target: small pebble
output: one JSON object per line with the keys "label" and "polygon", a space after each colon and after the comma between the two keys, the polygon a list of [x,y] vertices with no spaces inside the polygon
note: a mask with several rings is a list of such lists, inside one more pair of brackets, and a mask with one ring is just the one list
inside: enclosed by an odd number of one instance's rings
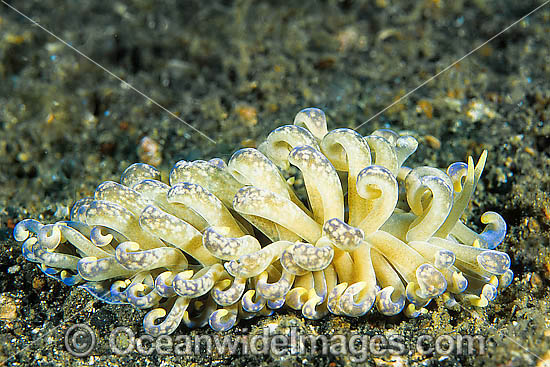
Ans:
{"label": "small pebble", "polygon": [[360,33],[360,32],[356,27],[352,26],[348,26],[348,27],[344,29],[337,33],[336,38],[338,42],[339,46],[339,52],[345,52],[349,50],[354,48],[363,49],[366,45],[366,37]]}
{"label": "small pebble", "polygon": [[3,321],[12,321],[16,319],[17,317],[17,307],[15,302],[12,298],[5,295],[1,295],[0,298],[0,320]]}
{"label": "small pebble", "polygon": [[433,116],[433,106],[429,101],[425,100],[419,100],[417,104],[417,112],[421,112],[425,114],[427,118],[431,119]]}
{"label": "small pebble", "polygon": [[441,144],[440,140],[435,137],[431,135],[426,135],[424,138],[427,145],[431,147],[433,149],[437,150],[441,148]]}
{"label": "small pebble", "polygon": [[162,153],[161,149],[160,144],[151,138],[146,136],[141,139],[139,144],[137,153],[141,162],[154,166],[160,165],[162,161]]}
{"label": "small pebble", "polygon": [[533,233],[539,232],[540,228],[540,226],[535,218],[529,218],[528,224],[528,228],[530,232],[535,232]]}
{"label": "small pebble", "polygon": [[46,284],[46,280],[44,278],[40,277],[34,277],[32,283],[32,285],[33,289],[37,290],[41,290],[45,285]]}
{"label": "small pebble", "polygon": [[21,268],[19,265],[14,265],[10,267],[7,270],[8,273],[10,274],[14,274],[18,272]]}
{"label": "small pebble", "polygon": [[244,124],[251,127],[256,125],[258,121],[256,108],[253,107],[248,105],[241,105],[236,107],[236,111],[239,118]]}
{"label": "small pebble", "polygon": [[536,153],[535,150],[530,147],[525,147],[524,150],[525,152],[534,157],[535,155],[536,157]]}
{"label": "small pebble", "polygon": [[541,286],[542,284],[542,280],[540,276],[536,273],[533,272],[530,277],[530,283],[533,288],[536,288]]}

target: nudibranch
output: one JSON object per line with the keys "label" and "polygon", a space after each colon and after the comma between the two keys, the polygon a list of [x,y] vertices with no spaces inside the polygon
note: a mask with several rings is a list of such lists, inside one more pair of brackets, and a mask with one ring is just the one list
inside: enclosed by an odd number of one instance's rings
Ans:
{"label": "nudibranch", "polygon": [[220,159],[176,162],[165,181],[155,167],[140,163],[133,164],[125,170],[119,183],[108,181],[99,185],[93,196],[76,201],[70,212],[70,220],[45,225],[31,218],[19,222],[14,229],[14,238],[22,243],[22,253],[28,261],[37,262],[44,273],[70,286],[77,285],[103,301],[115,304],[130,304],[141,309],[150,309],[143,321],[144,330],[151,335],[172,334],[182,322],[189,328],[209,325],[218,332],[228,330],[240,320],[269,314],[284,306],[300,311],[307,319],[318,319],[330,314],[360,317],[375,307],[381,315],[403,314],[413,318],[427,312],[426,306],[438,296],[449,308],[462,301],[483,308],[513,281],[509,255],[494,249],[505,239],[506,223],[498,213],[486,212],[480,217],[485,228],[480,234],[467,227],[461,219],[479,180],[487,158],[485,150],[476,164],[470,156],[467,162],[452,163],[446,171],[426,166],[410,168],[402,164],[419,146],[414,138],[383,129],[365,137],[346,127],[328,131],[324,112],[313,107],[298,112],[293,124],[276,128],[257,149],[247,148],[236,151],[227,163]]}

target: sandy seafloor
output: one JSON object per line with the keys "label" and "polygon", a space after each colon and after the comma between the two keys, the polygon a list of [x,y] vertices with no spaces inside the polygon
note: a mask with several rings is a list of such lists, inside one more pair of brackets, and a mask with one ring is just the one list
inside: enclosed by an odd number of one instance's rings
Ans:
{"label": "sandy seafloor", "polygon": [[[330,127],[355,127],[543,2],[539,1],[453,1],[441,0],[395,1],[390,0],[301,2],[235,1],[75,1],[31,0],[9,2],[216,141],[214,145],[0,3],[0,318],[0,363],[12,366],[140,365],[147,366],[197,365],[230,366],[341,366],[354,364],[351,354],[234,355],[203,352],[184,356],[132,353],[121,357],[110,352],[107,338],[116,326],[128,326],[140,336],[145,312],[95,301],[85,291],[65,286],[47,277],[21,256],[21,245],[10,236],[15,223],[27,217],[49,223],[66,218],[71,203],[90,194],[103,180],[117,180],[128,165],[139,160],[138,146],[145,135],[157,142],[163,162],[158,166],[166,174],[175,161],[219,157],[227,161],[233,151],[260,142],[273,128],[291,122],[301,108],[313,106],[326,110]],[[542,366],[550,360],[550,241],[550,9],[548,5],[357,130],[364,135],[384,126],[416,136],[421,145],[406,164],[443,167],[489,150],[489,159],[466,218],[469,224],[480,231],[479,215],[488,210],[500,212],[510,227],[501,249],[511,256],[515,280],[485,309],[448,310],[439,302],[431,302],[428,315],[415,319],[398,316],[387,318],[375,311],[356,319],[330,316],[318,321],[305,320],[298,312],[286,311],[244,322],[224,334],[233,337],[261,333],[264,327],[293,326],[303,335],[401,334],[408,346],[404,356],[369,354],[363,364],[381,366]],[[484,350],[471,354],[423,355],[412,348],[421,335],[481,335],[491,338]],[[99,340],[90,357],[78,358],[67,353],[63,340],[66,329],[75,323],[87,323]],[[187,335],[215,335],[209,328],[191,331],[182,326],[176,333]]]}

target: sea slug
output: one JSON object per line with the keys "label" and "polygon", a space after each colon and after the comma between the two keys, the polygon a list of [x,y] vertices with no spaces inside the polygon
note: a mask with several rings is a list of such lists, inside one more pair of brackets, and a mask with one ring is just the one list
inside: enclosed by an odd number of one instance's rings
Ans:
{"label": "sea slug", "polygon": [[44,273],[69,285],[78,285],[105,302],[130,304],[143,309],[151,309],[143,321],[145,332],[154,335],[173,333],[182,322],[189,327],[199,327],[209,324],[214,330],[228,330],[240,320],[269,314],[284,306],[301,311],[305,318],[318,319],[330,313],[355,317],[364,315],[374,307],[383,315],[404,314],[413,318],[426,312],[425,305],[438,296],[450,307],[461,301],[483,308],[513,281],[509,255],[493,249],[506,237],[506,223],[498,213],[488,211],[480,217],[486,228],[480,233],[471,230],[460,219],[472,196],[486,162],[487,152],[483,152],[477,163],[469,156],[467,163],[453,163],[444,171],[430,167],[408,168],[402,164],[417,148],[418,142],[412,136],[401,136],[389,130],[377,130],[367,137],[345,128],[328,131],[325,114],[317,108],[307,108],[298,113],[293,124],[276,128],[257,149],[248,148],[236,151],[227,163],[220,159],[177,162],[163,181],[157,168],[141,163],[133,164],[124,171],[120,183],[108,181],[98,185],[93,197],[78,200],[71,209],[70,220],[45,225],[33,219],[22,220],[14,229],[14,238],[22,243],[22,254],[30,261],[37,262]]}

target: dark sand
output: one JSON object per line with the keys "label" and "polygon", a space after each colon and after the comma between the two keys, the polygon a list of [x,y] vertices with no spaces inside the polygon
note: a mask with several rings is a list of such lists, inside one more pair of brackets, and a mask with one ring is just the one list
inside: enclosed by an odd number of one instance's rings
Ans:
{"label": "dark sand", "polygon": [[[85,292],[51,280],[21,256],[21,247],[11,236],[14,224],[26,217],[49,223],[64,219],[73,201],[92,194],[96,185],[105,180],[116,180],[128,165],[139,160],[137,145],[145,135],[156,141],[162,150],[161,170],[166,173],[175,161],[217,157],[227,160],[234,150],[261,140],[274,128],[291,121],[301,108],[313,106],[326,110],[330,127],[355,127],[537,6],[541,1],[392,1],[388,0],[300,2],[292,6],[250,1],[190,2],[134,0],[129,2],[65,1],[42,0],[12,3],[30,16],[218,142],[213,144],[0,3],[0,316],[9,320],[0,321],[0,361],[13,366],[147,365],[162,366],[185,364],[225,366],[291,365],[336,366],[353,364],[351,355],[233,355],[203,352],[186,356],[130,354],[120,357],[110,352],[107,338],[113,328],[126,325],[141,336],[143,311],[96,302]],[[550,254],[549,249],[550,205],[550,4],[359,129],[363,135],[383,126],[410,133],[421,142],[418,150],[407,164],[443,167],[489,150],[488,164],[470,208],[469,224],[480,230],[479,216],[486,210],[501,212],[510,229],[500,249],[511,255],[515,280],[488,308],[451,311],[434,301],[427,316],[416,319],[385,317],[374,311],[358,320],[332,316],[312,322],[290,311],[241,323],[223,335],[259,334],[266,325],[296,326],[300,334],[400,334],[410,348],[402,357],[369,354],[365,364],[383,366],[541,366],[550,360]],[[458,334],[492,337],[485,350],[466,355],[458,353],[421,355],[412,348],[419,335]],[[63,339],[66,329],[78,321],[92,326],[99,343],[89,357],[77,358],[66,352]],[[181,326],[178,335],[215,335],[209,328],[190,331]]]}

